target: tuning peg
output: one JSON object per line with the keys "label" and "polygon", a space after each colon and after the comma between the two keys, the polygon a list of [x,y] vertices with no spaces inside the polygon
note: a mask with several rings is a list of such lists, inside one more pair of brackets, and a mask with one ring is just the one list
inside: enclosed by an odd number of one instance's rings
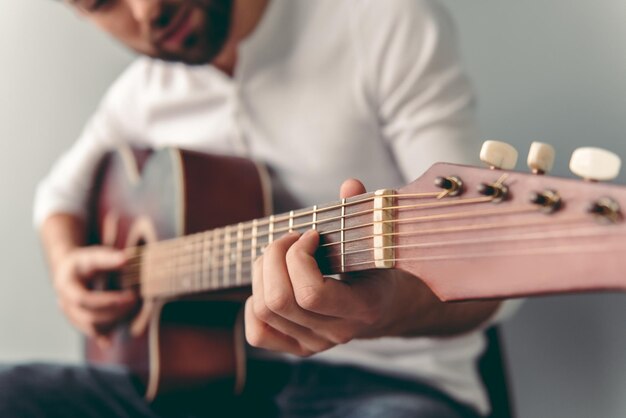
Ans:
{"label": "tuning peg", "polygon": [[498,141],[489,140],[484,142],[481,149],[480,156],[480,160],[492,168],[505,169],[513,169],[516,164],[518,156],[517,150],[509,144]]}
{"label": "tuning peg", "polygon": [[621,160],[619,156],[612,152],[601,148],[589,147],[577,148],[572,155],[569,166],[571,171],[575,174],[587,180],[596,181],[611,180],[617,177],[619,173],[621,164]]}
{"label": "tuning peg", "polygon": [[534,174],[544,174],[550,171],[553,166],[555,158],[555,149],[549,144],[538,142],[533,142],[530,147],[527,162],[528,166]]}

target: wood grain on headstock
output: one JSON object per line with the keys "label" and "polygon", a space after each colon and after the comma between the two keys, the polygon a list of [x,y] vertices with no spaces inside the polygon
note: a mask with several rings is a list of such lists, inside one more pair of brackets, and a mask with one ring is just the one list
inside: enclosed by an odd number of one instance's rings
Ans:
{"label": "wood grain on headstock", "polygon": [[[436,164],[417,180],[398,191],[398,220],[395,231],[396,267],[410,272],[421,278],[443,300],[496,298],[567,292],[622,290],[626,289],[626,224],[621,218],[616,222],[603,222],[587,211],[589,205],[600,198],[609,197],[616,201],[622,208],[626,208],[626,189],[620,186],[509,171],[493,170],[450,164]],[[464,181],[464,191],[460,196],[437,199],[420,199],[402,198],[402,194],[436,191],[435,177],[458,175]],[[562,207],[554,213],[546,213],[529,201],[530,193],[554,189],[562,199]],[[477,192],[478,184],[497,182],[504,175],[503,183],[509,187],[509,196],[501,203],[488,202],[489,198]]]}

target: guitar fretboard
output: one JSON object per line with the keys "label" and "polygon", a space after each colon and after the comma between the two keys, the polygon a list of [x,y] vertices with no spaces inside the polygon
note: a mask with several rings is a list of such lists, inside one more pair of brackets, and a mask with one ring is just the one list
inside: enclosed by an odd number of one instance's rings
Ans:
{"label": "guitar fretboard", "polygon": [[141,249],[139,267],[134,270],[139,277],[142,295],[149,297],[171,297],[179,295],[238,288],[251,286],[253,263],[273,241],[291,232],[302,233],[312,228],[320,233],[320,246],[315,256],[324,275],[374,268],[373,230],[374,194],[366,194],[324,205],[317,206],[224,227],[175,239],[150,244]]}

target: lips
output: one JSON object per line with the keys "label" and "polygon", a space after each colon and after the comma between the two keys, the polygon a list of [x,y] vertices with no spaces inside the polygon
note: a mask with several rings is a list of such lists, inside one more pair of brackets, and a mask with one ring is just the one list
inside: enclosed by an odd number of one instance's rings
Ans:
{"label": "lips", "polygon": [[165,47],[180,46],[192,31],[193,28],[192,23],[192,7],[183,7],[176,15],[157,41],[157,44]]}

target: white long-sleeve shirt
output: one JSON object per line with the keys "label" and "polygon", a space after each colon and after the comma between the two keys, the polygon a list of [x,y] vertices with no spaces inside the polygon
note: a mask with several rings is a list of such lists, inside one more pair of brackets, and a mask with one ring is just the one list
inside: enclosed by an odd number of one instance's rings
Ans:
{"label": "white long-sleeve shirt", "polygon": [[[342,180],[353,177],[362,180],[369,190],[399,186],[415,178],[436,161],[473,163],[479,151],[474,123],[472,91],[460,65],[452,22],[437,2],[428,0],[272,0],[256,30],[241,45],[233,78],[208,65],[194,67],[139,57],[110,89],[75,145],[61,157],[38,187],[35,206],[35,221],[37,225],[53,213],[84,214],[93,171],[103,153],[123,143],[157,148],[173,146],[215,153],[244,155],[269,165],[279,186],[275,197],[277,211],[292,209],[293,202],[303,207],[335,200]],[[354,341],[314,356],[315,360],[357,365],[385,373],[426,381],[484,413],[488,408],[486,397],[476,371],[475,361],[485,344],[482,332],[478,331],[452,338],[388,338]]]}

